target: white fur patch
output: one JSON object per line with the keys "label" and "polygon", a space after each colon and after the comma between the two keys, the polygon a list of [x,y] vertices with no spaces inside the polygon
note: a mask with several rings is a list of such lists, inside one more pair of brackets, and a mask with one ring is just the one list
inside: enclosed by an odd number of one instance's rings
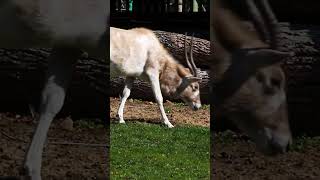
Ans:
{"label": "white fur patch", "polygon": [[198,109],[202,108],[201,107],[201,103],[194,103],[194,106]]}

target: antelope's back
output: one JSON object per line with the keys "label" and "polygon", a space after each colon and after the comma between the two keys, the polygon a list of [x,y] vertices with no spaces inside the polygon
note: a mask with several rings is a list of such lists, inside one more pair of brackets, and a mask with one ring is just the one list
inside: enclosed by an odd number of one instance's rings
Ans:
{"label": "antelope's back", "polygon": [[160,44],[153,33],[149,30],[142,28],[138,28],[127,30],[111,27],[110,30],[110,68],[111,76],[125,75],[130,76],[138,76],[142,75],[147,60],[150,56],[151,51],[153,53],[159,49]]}
{"label": "antelope's back", "polygon": [[4,25],[0,28],[0,43],[1,47],[12,47],[16,48],[31,47],[50,47],[56,45],[60,45],[84,47],[89,47],[97,44],[106,33],[108,16],[109,14],[108,10],[109,3],[105,0],[23,0],[2,0],[0,3],[0,23]]}

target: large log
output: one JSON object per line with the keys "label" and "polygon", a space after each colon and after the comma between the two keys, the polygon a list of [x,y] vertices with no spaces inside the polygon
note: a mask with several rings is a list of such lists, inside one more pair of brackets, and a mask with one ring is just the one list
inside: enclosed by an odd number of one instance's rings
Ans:
{"label": "large log", "polygon": [[[185,59],[184,46],[185,36],[182,34],[160,31],[154,31],[160,41],[179,62],[186,66],[187,66]],[[208,69],[210,66],[210,41],[206,40],[195,37],[193,39],[193,53],[195,64],[200,68],[204,69]],[[190,33],[187,39],[187,49],[189,50],[191,40]]]}
{"label": "large log", "polygon": [[[142,80],[136,79],[133,86],[131,95],[130,96],[134,98],[152,101],[156,100],[155,99],[151,89],[150,83]],[[209,102],[209,72],[207,71],[200,71],[199,75],[203,78],[202,79],[200,83],[200,95],[202,103],[204,103],[208,104]],[[110,82],[110,96],[117,97],[121,94],[124,86],[124,78],[120,77],[116,78],[112,78]],[[171,101],[182,101],[180,100],[172,99],[169,97],[163,97]]]}
{"label": "large log", "polygon": [[[45,71],[47,68],[47,58],[50,53],[50,49],[0,49],[0,80],[1,84],[0,93],[0,111],[8,111],[29,112],[29,104],[33,105],[36,109],[39,102],[40,92],[43,86]],[[89,58],[81,59],[77,64],[73,76],[73,80],[66,99],[66,102],[61,114],[69,114],[71,111],[73,115],[85,115],[89,117],[93,116],[96,117],[104,115],[108,105],[107,101],[108,73],[106,62],[101,60],[96,60]]]}
{"label": "large log", "polygon": [[320,69],[320,26],[313,26],[297,25],[291,26],[288,24],[283,24],[283,48],[291,50],[295,52],[295,56],[284,62],[283,67],[287,76],[287,85],[288,89],[287,92],[289,108],[289,118],[291,122],[291,126],[295,132],[305,132],[311,134],[318,135],[320,134],[319,127],[320,111],[318,104],[320,101],[320,81],[319,77]]}
{"label": "large log", "polygon": [[[287,22],[303,24],[319,24],[318,18],[320,14],[320,11],[318,10],[320,6],[320,1],[314,0],[308,0],[304,1],[298,0],[281,0],[279,1],[275,0],[271,0],[270,3],[274,12],[279,20],[283,22]],[[247,17],[247,13],[248,14],[246,5],[242,1],[228,0],[227,0],[231,6],[230,7],[235,10],[241,15],[245,17]]]}

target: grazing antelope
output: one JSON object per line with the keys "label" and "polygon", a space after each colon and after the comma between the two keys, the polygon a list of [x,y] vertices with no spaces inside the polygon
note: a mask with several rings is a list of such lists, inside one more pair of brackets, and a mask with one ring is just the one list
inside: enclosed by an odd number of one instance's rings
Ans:
{"label": "grazing antelope", "polygon": [[15,0],[2,0],[0,3],[0,21],[2,25],[0,29],[0,47],[5,48],[21,48],[42,47],[40,48],[52,47],[53,49],[50,56],[45,85],[42,92],[41,101],[39,122],[37,126],[27,153],[25,159],[24,167],[25,175],[33,180],[41,180],[41,166],[43,147],[46,140],[48,130],[52,121],[63,105],[67,88],[71,79],[73,65],[84,51],[88,53],[91,57],[106,59],[107,44],[106,41],[109,36],[106,31],[109,19],[109,2],[105,0],[57,0],[53,1],[41,0],[27,0],[23,1]]}
{"label": "grazing antelope", "polygon": [[[173,58],[162,45],[154,33],[150,30],[143,28],[136,28],[128,30],[120,29],[111,27],[110,32],[110,77],[121,76],[125,76],[125,86],[122,94],[120,106],[118,112],[119,122],[124,124],[123,113],[125,103],[130,94],[133,83],[135,78],[138,77],[149,81],[157,103],[159,107],[162,119],[169,128],[174,127],[169,121],[166,115],[163,105],[163,98],[161,92],[168,96],[175,98],[180,98],[194,110],[198,110],[201,106],[199,88],[199,81],[200,79],[197,74],[197,69],[194,63],[192,53],[192,41],[191,39],[190,55],[191,62],[189,62],[186,46],[185,51],[186,59],[190,69],[184,67]],[[186,45],[186,38],[185,40],[185,47]]]}
{"label": "grazing antelope", "polygon": [[233,12],[220,0],[214,0],[211,15],[211,35],[213,57],[214,59],[212,66],[213,88],[213,97],[212,101],[214,109],[213,114],[218,117],[225,117],[231,119],[238,127],[249,135],[255,142],[260,150],[266,154],[275,154],[285,152],[292,140],[290,128],[287,115],[287,110],[285,86],[285,75],[280,65],[282,60],[293,55],[292,53],[284,52],[278,50],[279,44],[279,31],[276,19],[267,1],[265,0],[259,0],[259,10],[252,0],[245,1],[252,18],[256,31],[249,30]]}

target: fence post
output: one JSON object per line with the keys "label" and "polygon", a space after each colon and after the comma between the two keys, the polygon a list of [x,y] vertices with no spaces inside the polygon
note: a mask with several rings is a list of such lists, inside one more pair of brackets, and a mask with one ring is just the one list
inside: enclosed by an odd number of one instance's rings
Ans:
{"label": "fence post", "polygon": [[197,0],[193,0],[193,4],[192,2],[193,6],[193,12],[198,12],[198,5]]}

